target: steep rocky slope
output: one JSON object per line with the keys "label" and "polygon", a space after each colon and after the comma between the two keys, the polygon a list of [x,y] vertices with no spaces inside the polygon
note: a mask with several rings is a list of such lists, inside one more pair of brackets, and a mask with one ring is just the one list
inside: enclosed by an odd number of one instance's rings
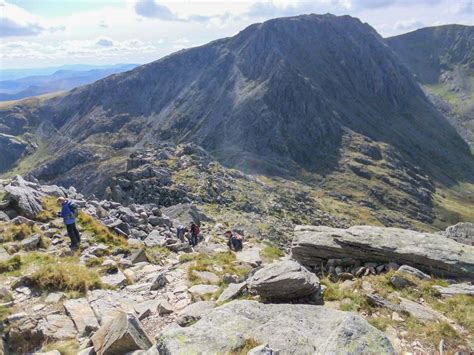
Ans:
{"label": "steep rocky slope", "polygon": [[[64,354],[123,354],[141,349],[146,354],[174,354],[204,352],[251,354],[262,348],[286,354],[313,352],[347,354],[355,353],[386,354],[409,352],[468,352],[473,350],[473,285],[464,280],[474,278],[474,247],[447,239],[457,233],[450,228],[448,235],[418,233],[413,231],[365,226],[345,230],[319,227],[297,227],[291,257],[267,241],[262,242],[246,231],[244,250],[236,253],[228,251],[222,234],[227,228],[225,214],[213,219],[196,206],[179,204],[164,209],[150,203],[125,205],[107,200],[87,199],[73,189],[42,185],[17,177],[0,185],[0,256],[0,353],[11,354],[54,351]],[[77,224],[82,234],[81,248],[70,251],[61,219],[56,218],[56,198],[66,194],[81,208]],[[191,219],[201,224],[204,239],[195,249],[176,237],[176,226]],[[400,246],[400,239],[412,235],[434,242],[425,258],[416,245]],[[357,244],[352,235],[362,230],[371,237],[383,239],[383,245]],[[457,280],[447,280],[427,274],[430,270],[445,270],[450,268]],[[448,256],[439,245],[444,237],[447,245],[459,251]]]}
{"label": "steep rocky slope", "polygon": [[137,149],[152,148],[165,140],[173,143],[192,142],[201,146],[221,164],[255,174],[262,174],[273,181],[284,179],[289,183],[331,193],[338,202],[323,207],[328,212],[341,204],[344,210],[350,210],[348,202],[358,204],[356,214],[363,209],[366,222],[375,220],[388,225],[404,223],[420,228],[406,219],[422,222],[424,227],[434,224],[443,226],[469,218],[469,207],[474,201],[472,184],[474,163],[468,147],[446,120],[428,101],[409,71],[372,28],[349,16],[305,15],[296,17],[277,19],[250,26],[235,36],[176,53],[127,73],[118,74],[58,96],[38,98],[0,106],[0,133],[13,136],[2,138],[0,149],[6,150],[17,141],[22,142],[12,159],[2,165],[3,171],[19,173],[33,172],[41,181],[75,186],[83,192],[102,196],[115,175],[126,170],[126,158]]}
{"label": "steep rocky slope", "polygon": [[450,120],[457,129],[460,135],[473,147],[474,141],[474,26],[447,25],[421,29],[413,32],[386,39],[387,43],[397,54],[413,73],[415,77],[425,89],[432,101]]}

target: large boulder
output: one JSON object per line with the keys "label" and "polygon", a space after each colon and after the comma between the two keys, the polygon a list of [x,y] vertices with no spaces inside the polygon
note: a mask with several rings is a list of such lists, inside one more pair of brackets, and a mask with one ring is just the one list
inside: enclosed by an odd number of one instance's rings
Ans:
{"label": "large boulder", "polygon": [[76,328],[81,335],[85,333],[87,334],[98,329],[99,325],[98,321],[93,311],[88,302],[86,298],[81,298],[77,299],[73,299],[65,301],[63,305],[67,313],[73,321]]}
{"label": "large boulder", "polygon": [[353,258],[365,262],[380,262],[384,263],[395,261],[400,264],[406,264],[417,268],[429,274],[435,274],[447,277],[457,277],[469,279],[474,279],[474,247],[458,243],[438,234],[421,233],[415,231],[396,228],[390,228],[366,226],[357,226],[346,229],[333,228],[320,226],[296,226],[292,246],[292,257],[304,265],[311,266],[318,266],[329,259]]}
{"label": "large boulder", "polygon": [[174,225],[176,226],[180,224],[185,225],[189,225],[190,222],[193,221],[199,224],[203,222],[211,222],[214,220],[208,216],[200,210],[193,204],[178,204],[176,205],[162,209],[163,214],[167,216],[172,220]]}
{"label": "large boulder", "polygon": [[19,175],[14,178],[10,184],[5,187],[5,191],[7,192],[7,197],[12,200],[14,204],[18,211],[21,215],[31,219],[36,219],[37,214],[43,210],[42,205],[42,201],[44,194],[36,189],[36,184],[26,181]]}
{"label": "large boulder", "polygon": [[469,245],[474,245],[474,223],[464,222],[466,223],[459,223],[455,225],[447,227],[445,231],[445,235],[449,238],[461,243]]}
{"label": "large boulder", "polygon": [[301,298],[313,295],[319,292],[320,286],[318,277],[296,262],[292,260],[287,260],[271,264],[257,271],[248,282],[248,286],[251,291],[254,291],[263,298],[271,300],[289,300]]}
{"label": "large boulder", "polygon": [[133,314],[123,312],[119,312],[116,317],[110,320],[100,327],[94,334],[91,339],[94,347],[95,352],[99,355],[104,355],[123,354],[137,350],[146,350],[152,346],[152,343],[142,328],[139,321]]}
{"label": "large boulder", "polygon": [[210,313],[215,306],[215,302],[211,301],[199,301],[189,305],[182,310],[178,314],[177,323],[181,326],[186,326],[197,321],[207,314]]}
{"label": "large boulder", "polygon": [[352,313],[339,311],[320,306],[287,304],[265,304],[252,301],[233,301],[211,311],[194,324],[188,327],[171,326],[157,335],[157,349],[160,354],[220,354],[238,352],[250,341],[266,344],[271,348],[280,350],[281,354],[394,354],[394,349],[386,336],[381,332],[367,323],[364,319]]}

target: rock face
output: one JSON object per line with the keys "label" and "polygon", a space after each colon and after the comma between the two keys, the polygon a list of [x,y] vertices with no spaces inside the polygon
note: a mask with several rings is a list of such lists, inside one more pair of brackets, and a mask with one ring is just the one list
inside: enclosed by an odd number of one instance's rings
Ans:
{"label": "rock face", "polygon": [[134,315],[120,312],[117,316],[100,327],[96,333],[91,338],[97,355],[102,355],[125,354],[125,353],[137,350],[146,350],[152,346],[151,341],[141,327],[139,322]]}
{"label": "rock face", "polygon": [[441,235],[422,233],[404,229],[363,226],[357,226],[346,229],[331,228],[327,227],[297,226],[295,230],[295,235],[292,245],[292,257],[304,265],[315,266],[328,259],[335,259],[349,257],[363,261],[374,261],[389,262],[393,261],[413,266],[428,273],[432,273],[444,276],[474,279],[474,247],[452,241]]}
{"label": "rock face", "polygon": [[461,243],[469,245],[474,245],[474,223],[470,223],[459,223],[455,225],[448,227],[445,232],[445,235],[449,238]]}
{"label": "rock face", "polygon": [[438,286],[436,285],[432,287],[437,290],[441,295],[446,296],[450,296],[454,295],[463,294],[467,295],[474,296],[474,285],[466,283],[463,283],[459,284],[453,284],[446,287]]}
{"label": "rock face", "polygon": [[9,185],[6,186],[5,189],[9,197],[14,201],[15,207],[19,210],[20,214],[30,219],[34,219],[39,212],[42,211],[42,200],[43,194],[36,189],[31,186],[36,184],[34,184],[24,180],[21,176],[16,176]]}
{"label": "rock face", "polygon": [[0,172],[8,170],[22,155],[25,151],[28,145],[24,142],[13,136],[5,134],[0,133],[0,155],[2,158],[0,161]]}
{"label": "rock face", "polygon": [[317,276],[306,269],[296,262],[291,260],[288,260],[271,264],[257,271],[248,282],[249,288],[259,294],[262,298],[273,300],[287,300],[296,299],[309,296],[317,293],[320,287],[319,280]]}
{"label": "rock face", "polygon": [[157,336],[157,348],[160,354],[223,353],[228,353],[239,350],[244,347],[246,340],[252,339],[262,344],[268,344],[270,348],[280,350],[282,354],[355,354],[359,353],[370,354],[395,354],[393,347],[385,335],[361,318],[351,313],[338,311],[319,306],[282,304],[264,304],[251,301],[234,301],[213,310],[196,323],[186,328],[172,327],[165,330]]}

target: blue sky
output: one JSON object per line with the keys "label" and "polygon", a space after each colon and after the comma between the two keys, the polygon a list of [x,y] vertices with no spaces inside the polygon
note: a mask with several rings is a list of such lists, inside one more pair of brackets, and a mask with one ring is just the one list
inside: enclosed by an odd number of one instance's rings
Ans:
{"label": "blue sky", "polygon": [[260,0],[103,0],[0,0],[0,68],[40,67],[77,63],[100,64],[127,63],[146,63],[183,48],[204,44],[214,39],[233,35],[252,23],[265,21],[270,18],[308,13],[332,13],[338,15],[348,14],[357,17],[373,26],[382,36],[390,36],[414,30],[421,27],[453,23],[474,25],[473,0]]}

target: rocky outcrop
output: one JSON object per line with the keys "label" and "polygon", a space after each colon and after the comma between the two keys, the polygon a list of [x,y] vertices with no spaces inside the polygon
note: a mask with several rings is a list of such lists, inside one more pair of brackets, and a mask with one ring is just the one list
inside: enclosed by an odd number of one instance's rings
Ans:
{"label": "rocky outcrop", "polygon": [[304,265],[311,266],[316,266],[330,259],[352,258],[363,262],[368,261],[390,262],[395,261],[400,264],[407,264],[429,273],[433,273],[443,276],[474,279],[474,247],[452,241],[441,235],[424,233],[402,229],[365,226],[357,226],[347,229],[307,226],[297,226],[295,230],[295,236],[292,243],[292,257]]}
{"label": "rocky outcrop", "polygon": [[280,301],[287,300],[297,299],[310,296],[315,294],[320,290],[320,285],[318,277],[294,261],[290,260],[286,260],[266,266],[256,272],[248,282],[249,289],[255,292],[264,299]]}
{"label": "rocky outcrop", "polygon": [[36,189],[37,185],[33,183],[26,181],[22,177],[18,175],[12,180],[10,184],[5,187],[5,191],[8,193],[7,198],[10,198],[13,202],[14,205],[18,210],[20,214],[28,218],[33,219],[37,216],[38,213],[42,211],[42,199],[44,194],[40,192]]}
{"label": "rocky outcrop", "polygon": [[28,144],[13,136],[5,134],[0,133],[0,155],[2,158],[0,161],[0,172],[4,172],[11,168],[24,153],[27,150]]}
{"label": "rocky outcrop", "polygon": [[99,355],[104,355],[123,354],[137,350],[146,350],[152,346],[151,341],[143,330],[139,322],[134,315],[120,312],[117,316],[99,328],[97,332],[91,337],[95,352]]}
{"label": "rocky outcrop", "polygon": [[459,294],[474,296],[474,285],[467,283],[462,283],[458,284],[452,284],[445,287],[436,285],[432,287],[442,295],[445,296],[461,295]]}
{"label": "rocky outcrop", "polygon": [[459,223],[455,225],[448,227],[445,231],[445,235],[449,238],[461,243],[469,245],[474,245],[474,223],[465,222],[467,223]]}
{"label": "rocky outcrop", "polygon": [[395,352],[390,342],[383,333],[368,324],[365,320],[351,313],[338,311],[319,306],[284,304],[264,304],[253,301],[233,301],[225,305],[216,308],[202,318],[196,323],[186,328],[174,327],[168,328],[157,335],[157,348],[160,354],[221,353],[237,352],[244,347],[247,341],[252,340],[261,344],[268,344],[270,348],[280,350],[282,354],[307,354],[311,353],[326,354],[352,354],[356,353],[373,354],[394,354]]}

